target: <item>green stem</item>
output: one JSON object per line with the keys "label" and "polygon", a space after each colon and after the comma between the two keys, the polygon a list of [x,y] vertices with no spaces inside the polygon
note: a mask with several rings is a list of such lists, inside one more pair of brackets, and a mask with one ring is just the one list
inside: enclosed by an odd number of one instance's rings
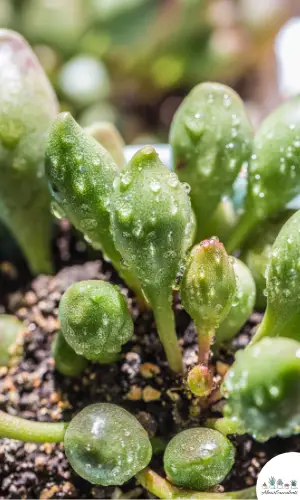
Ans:
{"label": "green stem", "polygon": [[188,499],[203,500],[223,500],[246,499],[251,499],[256,498],[255,487],[247,488],[243,490],[231,492],[222,493],[200,492],[178,488],[165,479],[160,476],[149,468],[146,468],[137,474],[136,477],[137,481],[147,490],[161,499],[183,499],[190,500]]}
{"label": "green stem", "polygon": [[169,366],[175,373],[183,373],[183,364],[181,351],[179,347],[176,333],[174,313],[172,307],[172,297],[166,297],[162,295],[157,295],[157,291],[155,296],[149,298],[152,305],[158,333],[166,354]]}
{"label": "green stem", "polygon": [[204,330],[196,325],[196,329],[198,337],[199,352],[198,354],[199,364],[201,364],[205,366],[208,366],[211,345],[215,334],[215,329],[213,328],[209,330]]}
{"label": "green stem", "polygon": [[244,242],[249,235],[249,234],[254,228],[258,222],[257,218],[253,214],[252,210],[246,208],[245,212],[239,220],[237,224],[229,238],[225,246],[228,254],[232,254],[236,250],[242,247]]}
{"label": "green stem", "polygon": [[64,436],[68,423],[64,422],[56,423],[52,423],[32,421],[18,417],[10,415],[0,410],[0,437],[24,441],[41,443],[60,442],[64,441]]}

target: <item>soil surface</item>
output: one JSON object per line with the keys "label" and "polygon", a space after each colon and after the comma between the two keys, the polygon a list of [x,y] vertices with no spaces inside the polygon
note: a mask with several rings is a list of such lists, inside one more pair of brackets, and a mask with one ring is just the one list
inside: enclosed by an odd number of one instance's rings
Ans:
{"label": "soil surface", "polygon": [[[53,249],[57,271],[55,276],[38,276],[32,280],[22,262],[16,267],[7,261],[0,264],[0,311],[14,314],[23,321],[26,326],[23,338],[24,350],[22,357],[12,367],[0,369],[0,408],[12,414],[42,421],[53,421],[68,420],[80,410],[91,403],[107,401],[122,405],[136,416],[152,437],[162,438],[163,443],[182,429],[202,424],[208,416],[219,416],[223,402],[219,400],[217,390],[213,397],[214,401],[200,401],[188,392],[184,381],[173,376],[168,369],[163,351],[157,336],[152,313],[140,312],[133,297],[109,264],[88,248],[69,228],[67,222],[61,221]],[[135,334],[131,342],[126,345],[118,363],[104,366],[91,363],[82,376],[75,378],[65,377],[56,372],[51,352],[51,342],[59,326],[57,315],[60,298],[70,283],[85,279],[105,279],[117,284],[128,300],[135,323]],[[62,444],[34,444],[2,439],[0,443],[0,498],[154,498],[132,480],[121,488],[94,486],[75,475],[67,462]],[[270,440],[266,443],[257,443],[247,436],[231,438],[236,446],[236,463],[229,476],[214,491],[227,491],[241,489],[255,484],[257,475],[265,462],[275,455],[288,451],[300,451],[300,437]],[[253,313],[229,349],[224,349],[212,358],[215,386],[219,383],[234,358],[234,351],[246,345],[261,317],[261,313]],[[187,314],[183,311],[177,295],[174,299],[178,338],[184,352],[184,359],[187,369],[196,362],[197,347],[195,331]],[[159,438],[156,442],[157,451],[150,465],[162,474],[162,454],[158,452],[162,442]]]}

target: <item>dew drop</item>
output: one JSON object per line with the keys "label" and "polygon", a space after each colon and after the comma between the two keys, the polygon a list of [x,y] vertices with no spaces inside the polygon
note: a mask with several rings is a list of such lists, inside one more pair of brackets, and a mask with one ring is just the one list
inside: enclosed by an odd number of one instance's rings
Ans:
{"label": "dew drop", "polygon": [[185,190],[187,194],[189,194],[191,190],[191,188],[189,184],[187,183],[183,183],[184,190]]}
{"label": "dew drop", "polygon": [[176,174],[172,173],[171,173],[168,180],[168,185],[174,188],[176,188],[178,186],[179,182],[177,177]]}
{"label": "dew drop", "polygon": [[152,181],[150,184],[150,188],[152,192],[156,193],[160,191],[161,187],[161,186],[160,182],[156,181]]}

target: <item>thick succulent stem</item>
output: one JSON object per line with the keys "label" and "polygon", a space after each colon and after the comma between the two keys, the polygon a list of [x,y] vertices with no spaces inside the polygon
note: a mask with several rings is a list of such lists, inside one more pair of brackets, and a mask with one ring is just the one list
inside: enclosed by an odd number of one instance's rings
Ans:
{"label": "thick succulent stem", "polygon": [[0,437],[18,440],[22,441],[42,443],[49,442],[61,442],[64,440],[64,436],[68,423],[64,422],[56,423],[52,423],[32,421],[18,417],[10,415],[0,410]]}
{"label": "thick succulent stem", "polygon": [[181,352],[179,347],[176,333],[174,313],[172,307],[169,297],[158,296],[157,298],[151,300],[157,327],[158,334],[163,345],[170,368],[176,373],[181,373],[183,370],[183,364]]}
{"label": "thick succulent stem", "polygon": [[215,328],[204,330],[196,325],[196,329],[198,336],[198,344],[199,348],[198,355],[198,360],[199,364],[193,367],[189,373],[187,379],[187,383],[190,389],[193,393],[199,397],[207,397],[211,393],[213,385],[212,375],[208,367],[210,352],[211,345],[214,337],[215,332]]}
{"label": "thick succulent stem", "polygon": [[243,490],[231,492],[222,493],[200,492],[178,488],[149,468],[147,468],[136,474],[137,481],[146,489],[159,498],[164,499],[179,499],[212,500],[219,500],[250,499],[255,497],[255,487],[247,488]]}
{"label": "thick succulent stem", "polygon": [[253,214],[251,210],[246,210],[238,222],[234,230],[226,244],[226,248],[229,254],[232,254],[236,250],[242,248],[244,242],[251,232],[255,227],[257,223],[257,219],[253,217]]}
{"label": "thick succulent stem", "polygon": [[215,334],[215,330],[213,327],[212,329],[203,331],[200,327],[196,327],[198,338],[199,351],[198,354],[199,364],[203,365],[208,366],[209,356],[210,352],[210,348]]}

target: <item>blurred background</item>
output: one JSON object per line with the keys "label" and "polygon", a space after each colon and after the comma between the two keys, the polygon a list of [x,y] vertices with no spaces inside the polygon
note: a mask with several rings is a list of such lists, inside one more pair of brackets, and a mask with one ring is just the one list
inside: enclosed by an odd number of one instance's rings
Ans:
{"label": "blurred background", "polygon": [[87,126],[98,120],[107,120],[115,123],[127,143],[166,142],[170,121],[183,96],[196,84],[205,80],[214,80],[226,83],[236,89],[247,103],[254,126],[287,94],[300,91],[300,76],[295,75],[296,59],[300,40],[300,27],[297,17],[300,13],[300,1],[294,0],[0,0],[0,25],[20,31],[31,44],[52,82],[59,97],[62,110],[70,110],[82,126]]}

